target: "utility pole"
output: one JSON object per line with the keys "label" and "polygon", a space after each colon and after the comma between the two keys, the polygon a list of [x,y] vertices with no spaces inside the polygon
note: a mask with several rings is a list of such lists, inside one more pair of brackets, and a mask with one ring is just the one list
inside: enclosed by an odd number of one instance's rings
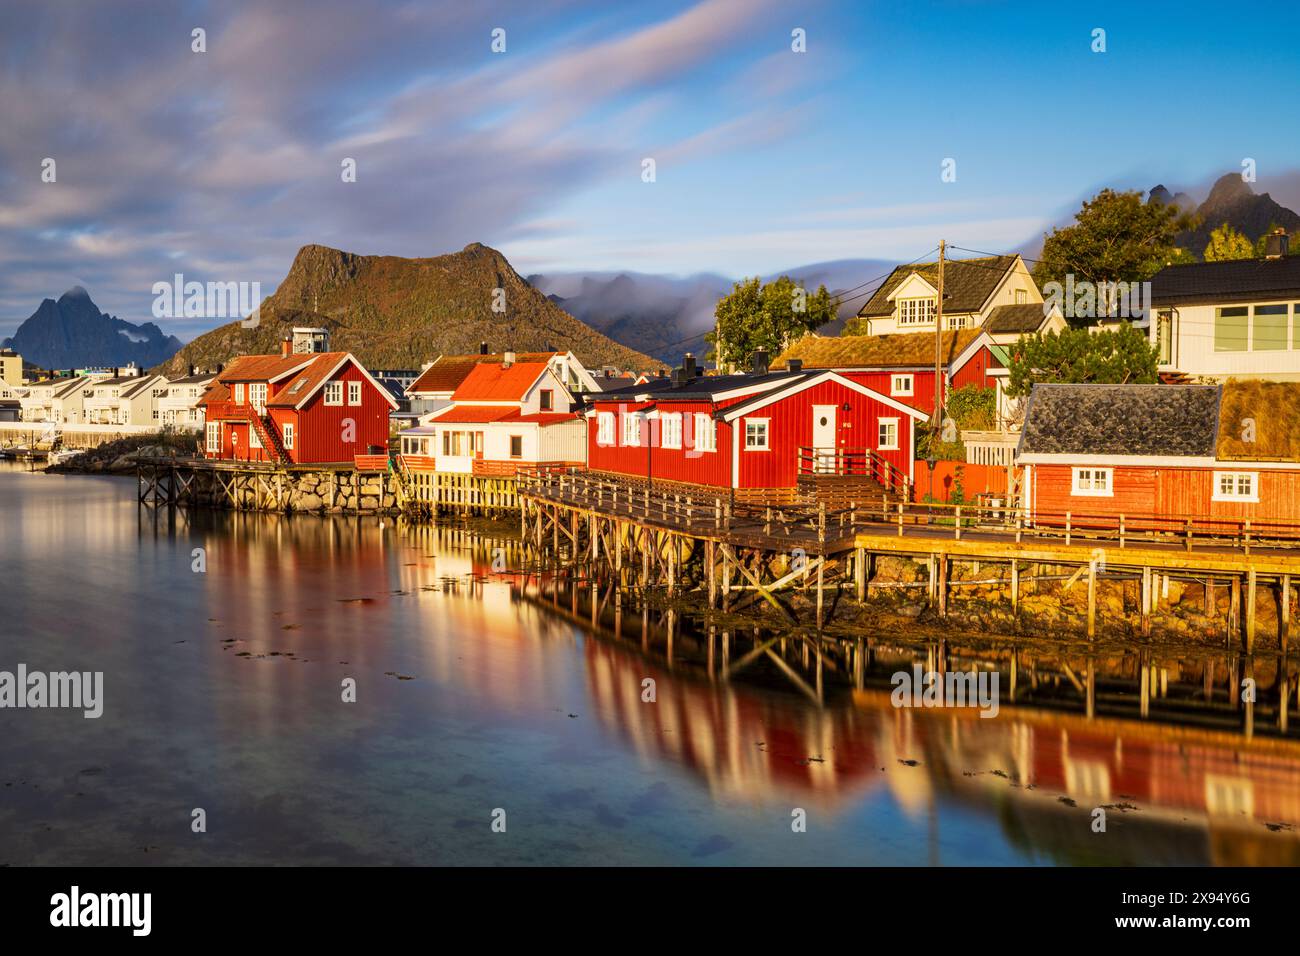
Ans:
{"label": "utility pole", "polygon": [[937,300],[935,314],[935,368],[934,391],[934,414],[932,418],[932,429],[938,430],[941,426],[942,392],[942,336],[944,285],[944,265],[946,242],[940,239],[939,246],[937,290]]}

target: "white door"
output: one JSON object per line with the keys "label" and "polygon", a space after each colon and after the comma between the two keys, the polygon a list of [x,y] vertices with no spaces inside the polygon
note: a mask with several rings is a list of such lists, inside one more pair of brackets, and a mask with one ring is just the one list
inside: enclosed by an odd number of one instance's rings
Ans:
{"label": "white door", "polygon": [[813,405],[812,410],[813,419],[812,436],[814,471],[820,473],[835,473],[837,405]]}

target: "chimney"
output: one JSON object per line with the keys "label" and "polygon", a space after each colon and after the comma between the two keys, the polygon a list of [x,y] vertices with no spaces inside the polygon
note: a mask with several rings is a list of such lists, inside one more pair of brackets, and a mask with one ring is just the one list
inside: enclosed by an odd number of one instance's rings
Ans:
{"label": "chimney", "polygon": [[219,363],[216,367],[216,374],[219,375],[223,372],[224,368],[224,363]]}
{"label": "chimney", "polygon": [[289,337],[282,338],[281,347],[281,357],[287,357],[291,355],[293,350],[293,340]]}
{"label": "chimney", "polygon": [[758,349],[753,353],[752,360],[752,373],[755,375],[766,375],[768,372],[768,352],[764,349]]}
{"label": "chimney", "polygon": [[480,345],[479,354],[481,355],[485,355],[489,354],[488,349],[488,343],[485,341],[481,341]]}
{"label": "chimney", "polygon": [[1265,259],[1280,259],[1286,257],[1289,253],[1289,238],[1284,228],[1278,228],[1265,237]]}
{"label": "chimney", "polygon": [[696,361],[693,353],[688,352],[684,354],[683,367],[682,365],[684,382],[692,380],[696,377]]}
{"label": "chimney", "polygon": [[191,363],[188,367],[188,376],[193,377],[196,373],[196,366]]}
{"label": "chimney", "polygon": [[512,350],[507,350],[503,356],[502,367],[506,369],[512,367],[516,360],[516,353]]}
{"label": "chimney", "polygon": [[788,372],[792,374],[798,374],[802,372],[802,359],[793,358],[788,360],[787,365]]}

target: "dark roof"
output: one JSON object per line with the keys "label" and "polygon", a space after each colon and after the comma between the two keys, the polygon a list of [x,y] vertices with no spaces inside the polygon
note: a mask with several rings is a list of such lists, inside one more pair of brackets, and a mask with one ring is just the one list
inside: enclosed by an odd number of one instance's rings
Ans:
{"label": "dark roof", "polygon": [[1043,303],[1026,303],[999,306],[992,309],[981,327],[983,331],[993,334],[1030,334],[1038,331],[1047,320],[1046,307]]}
{"label": "dark roof", "polygon": [[780,371],[763,375],[741,374],[714,376],[697,376],[689,382],[679,385],[675,384],[672,376],[655,377],[640,385],[631,385],[599,392],[585,393],[584,398],[589,402],[610,401],[625,401],[640,395],[648,395],[657,400],[665,401],[682,400],[708,400],[718,393],[769,383],[774,381],[795,382],[807,376],[811,372],[795,373]]}
{"label": "dark roof", "polygon": [[[961,260],[946,260],[944,271],[944,314],[971,313],[979,311],[998,284],[1012,267],[1017,257],[1013,255],[1007,255]],[[918,273],[932,285],[937,285],[938,261],[897,267],[860,310],[857,315],[867,317],[891,315],[894,307],[887,297],[913,273]]]}
{"label": "dark roof", "polygon": [[1215,457],[1221,387],[1197,385],[1152,385],[1038,384],[1031,392],[1018,454],[1046,454]]}
{"label": "dark roof", "polygon": [[1289,256],[1278,259],[1247,259],[1168,266],[1156,274],[1151,281],[1151,301],[1153,306],[1221,302],[1244,302],[1300,298],[1300,256]]}
{"label": "dark roof", "polygon": [[169,379],[167,383],[173,385],[196,384],[201,384],[215,379],[217,373],[211,372],[199,373]]}

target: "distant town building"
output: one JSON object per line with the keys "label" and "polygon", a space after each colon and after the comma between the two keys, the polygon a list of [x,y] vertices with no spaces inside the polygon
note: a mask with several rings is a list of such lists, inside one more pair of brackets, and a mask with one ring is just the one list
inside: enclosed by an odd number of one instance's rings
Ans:
{"label": "distant town building", "polygon": [[22,357],[11,349],[0,349],[0,383],[11,386],[20,386],[24,384],[23,363]]}
{"label": "distant town building", "polygon": [[169,379],[156,403],[156,420],[159,425],[188,429],[201,429],[205,423],[203,409],[199,404],[208,387],[215,381],[217,372],[199,372],[191,365],[187,374]]}
{"label": "distant town building", "polygon": [[293,327],[292,332],[292,352],[296,354],[309,354],[329,352],[330,334],[327,329],[319,327]]}

